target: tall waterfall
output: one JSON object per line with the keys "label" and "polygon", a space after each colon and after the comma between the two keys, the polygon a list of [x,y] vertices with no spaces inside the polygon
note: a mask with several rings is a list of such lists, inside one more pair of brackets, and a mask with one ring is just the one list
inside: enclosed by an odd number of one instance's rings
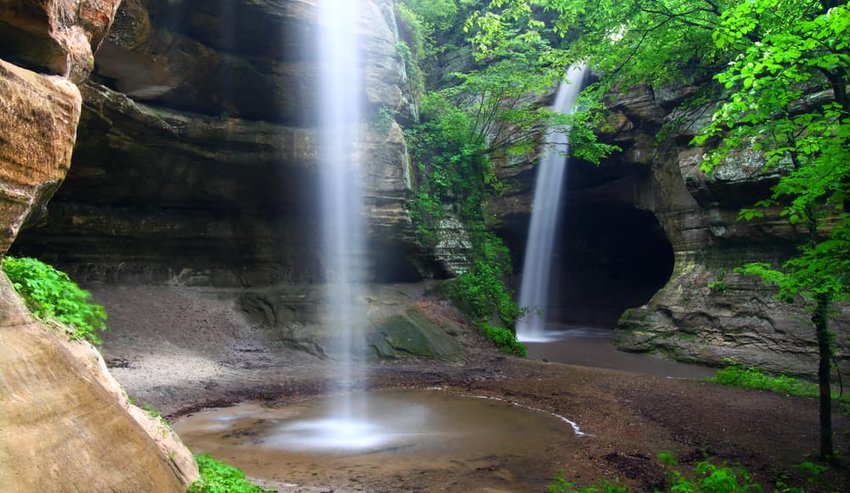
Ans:
{"label": "tall waterfall", "polygon": [[[569,131],[550,130],[546,134],[546,145],[540,158],[537,174],[531,221],[527,242],[522,273],[519,301],[520,306],[529,308],[529,313],[517,322],[517,336],[520,341],[532,342],[546,340],[544,329],[545,316],[544,312],[547,307],[550,280],[551,260],[559,218],[560,205],[567,160],[565,155],[569,150]],[[574,66],[569,70],[565,81],[561,83],[552,109],[558,113],[570,114],[573,110],[587,71],[584,66]]]}
{"label": "tall waterfall", "polygon": [[329,335],[329,351],[332,361],[330,378],[345,390],[338,402],[334,403],[331,416],[341,421],[350,421],[357,411],[350,395],[356,362],[362,360],[362,331],[365,319],[360,292],[364,277],[362,256],[365,250],[361,179],[356,147],[359,138],[363,87],[357,31],[361,13],[360,2],[349,0],[320,0],[319,5],[321,25],[318,38],[320,71],[319,150],[321,185],[320,195],[322,252],[327,284],[324,324]]}

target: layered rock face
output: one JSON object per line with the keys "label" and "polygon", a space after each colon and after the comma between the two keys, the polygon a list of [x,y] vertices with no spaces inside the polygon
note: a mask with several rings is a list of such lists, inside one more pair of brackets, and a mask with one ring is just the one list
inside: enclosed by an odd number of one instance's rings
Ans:
{"label": "layered rock face", "polygon": [[[280,282],[318,282],[324,278],[319,241],[315,117],[319,101],[318,62],[314,46],[319,26],[315,1],[174,2],[129,0],[119,9],[115,26],[97,56],[96,83],[85,84],[82,121],[72,171],[43,221],[26,233],[17,247],[22,252],[57,262],[81,278],[235,286],[262,285]],[[364,1],[360,20],[366,89],[350,96],[363,99],[366,110],[360,149],[370,241],[368,258],[377,281],[416,280],[429,270],[420,260],[403,203],[411,185],[411,173],[402,131],[389,114],[405,119],[413,110],[405,95],[406,79],[403,62],[396,52],[397,35],[392,1]]]}
{"label": "layered rock face", "polygon": [[[625,350],[658,352],[680,360],[721,366],[727,358],[773,371],[814,376],[817,359],[814,328],[805,309],[776,301],[773,290],[757,280],[736,275],[733,269],[749,261],[779,261],[793,254],[800,234],[805,234],[774,213],[749,223],[736,220],[739,210],[766,196],[777,177],[758,173],[760,156],[748,152],[736,155],[710,178],[700,171],[699,164],[705,149],[692,148],[688,143],[712,111],[706,107],[684,115],[674,114],[673,110],[694,87],[660,91],[643,86],[615,100],[611,120],[615,130],[605,137],[624,149],[596,168],[579,162],[570,163],[561,248],[555,255],[561,293],[553,299],[561,319],[568,323],[597,323],[618,328],[618,345]],[[519,184],[516,195],[502,197],[493,204],[505,236],[521,251],[525,237],[518,233],[527,222],[533,187],[530,171],[523,166],[506,168],[504,173]],[[840,308],[832,324],[839,347],[837,358],[845,368],[848,364],[847,331],[850,313]],[[656,137],[673,118],[683,121],[660,145]]]}
{"label": "layered rock face", "polygon": [[[647,163],[653,170],[653,185],[636,194],[647,209],[652,210],[662,223],[675,251],[676,265],[671,281],[646,305],[627,311],[620,321],[618,340],[621,348],[640,351],[656,350],[679,359],[720,365],[727,358],[773,371],[813,376],[817,365],[817,351],[811,315],[800,306],[791,306],[774,299],[775,291],[756,280],[732,273],[737,266],[753,261],[780,261],[794,254],[796,245],[807,233],[802,227],[790,224],[772,210],[763,218],[747,222],[736,220],[739,210],[766,196],[778,177],[760,172],[762,161],[757,153],[743,152],[733,156],[709,178],[699,170],[699,164],[705,149],[689,147],[688,142],[711,114],[711,108],[702,108],[685,115],[671,115],[670,109],[693,88],[684,87],[674,91],[653,91],[647,87],[624,96],[619,102],[620,137],[626,150],[624,159]],[[850,312],[846,307],[839,307],[830,327],[837,333],[837,360],[845,371],[850,364],[847,342]],[[661,147],[650,144],[663,123],[680,116],[685,116],[667,145]]]}
{"label": "layered rock face", "polygon": [[6,0],[0,6],[0,54],[6,60],[42,73],[64,76],[74,83],[79,83],[87,79],[94,65],[93,55],[108,32],[121,0],[84,0],[73,2],[57,0]]}
{"label": "layered rock face", "polygon": [[[190,453],[175,439],[128,402],[125,394],[107,372],[102,359],[87,343],[70,343],[59,328],[49,328],[34,320],[4,275],[0,271],[0,481],[5,491],[185,491],[186,485],[197,478],[197,468]],[[67,2],[10,2],[0,5],[0,56],[42,70],[41,74],[0,60],[0,221],[0,262],[26,220],[37,215],[68,172],[81,106],[80,92],[72,82],[85,78],[92,53],[109,26],[117,2],[84,1],[75,3],[77,9],[72,13]]]}

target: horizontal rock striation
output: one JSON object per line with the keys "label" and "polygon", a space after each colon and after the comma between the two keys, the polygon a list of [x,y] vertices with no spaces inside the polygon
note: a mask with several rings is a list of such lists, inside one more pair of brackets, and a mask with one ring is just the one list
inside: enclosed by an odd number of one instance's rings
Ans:
{"label": "horizontal rock striation", "polygon": [[[689,143],[713,112],[709,106],[678,114],[675,109],[696,87],[688,86],[673,89],[636,88],[610,102],[612,130],[602,138],[623,148],[596,168],[581,162],[570,162],[563,234],[564,244],[578,242],[556,254],[556,260],[566,265],[561,281],[563,318],[580,317],[581,310],[608,310],[617,304],[603,299],[631,301],[631,305],[618,305],[622,317],[609,323],[617,326],[619,348],[631,351],[656,352],[679,360],[721,366],[727,359],[777,372],[814,376],[817,359],[814,329],[804,308],[781,303],[774,298],[774,290],[755,280],[734,274],[735,268],[751,261],[780,261],[791,256],[805,231],[781,218],[777,211],[767,211],[765,217],[746,222],[737,220],[739,210],[768,195],[778,176],[762,172],[759,154],[740,151],[709,177],[698,168],[705,149],[691,147]],[[527,164],[506,168],[501,172],[516,185],[513,193],[493,202],[496,220],[512,245],[521,252],[533,191],[533,176]],[[847,342],[850,311],[841,307],[832,323],[839,349],[837,359],[846,370],[850,364]],[[664,262],[658,254],[671,250],[671,263]],[[600,234],[619,244],[593,241]],[[592,269],[574,267],[576,262],[588,264]],[[570,298],[569,291],[584,291]],[[646,214],[654,215],[654,221],[646,221]],[[655,278],[651,284],[640,279]]]}
{"label": "horizontal rock striation", "polygon": [[[83,85],[83,111],[73,169],[47,215],[22,237],[16,251],[52,260],[85,279],[247,286],[286,282],[317,282],[325,278],[318,243],[317,144],[313,118],[319,101],[316,54],[311,49],[318,27],[316,3],[303,1],[173,2],[130,0],[119,9],[115,25],[97,56],[96,82]],[[410,112],[403,61],[396,52],[397,35],[391,2],[364,2],[361,29],[366,87],[361,95],[367,110],[364,118],[360,154],[370,246],[367,259],[376,280],[414,280],[433,270],[421,256],[405,204],[411,189],[412,174],[403,134],[396,122],[378,115],[404,115]]]}
{"label": "horizontal rock striation", "polygon": [[[622,159],[638,162],[643,158],[652,171],[653,181],[635,190],[635,196],[659,218],[675,252],[675,270],[668,284],[646,305],[627,311],[620,320],[618,339],[620,348],[637,351],[659,351],[681,360],[720,365],[730,360],[772,371],[814,376],[818,356],[810,314],[801,307],[778,302],[774,297],[775,291],[754,279],[742,277],[732,272],[737,267],[751,261],[780,261],[794,254],[796,245],[806,234],[802,227],[793,225],[779,216],[778,211],[767,211],[765,217],[747,221],[737,220],[739,210],[768,195],[778,176],[761,171],[762,158],[754,152],[738,152],[709,177],[700,171],[699,165],[705,149],[691,147],[688,143],[711,115],[711,108],[699,108],[681,116],[670,111],[690,91],[687,87],[674,92],[643,88],[625,95],[616,106],[622,130],[617,137],[626,149]],[[831,328],[837,332],[838,360],[845,369],[850,365],[850,356],[846,342],[850,312],[843,306],[835,315]],[[663,124],[680,117],[681,122],[665,145],[652,144]]]}

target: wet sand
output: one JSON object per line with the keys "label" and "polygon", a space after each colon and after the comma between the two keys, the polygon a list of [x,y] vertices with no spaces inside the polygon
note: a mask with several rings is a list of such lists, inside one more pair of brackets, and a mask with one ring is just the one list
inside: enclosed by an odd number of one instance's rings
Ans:
{"label": "wet sand", "polygon": [[553,326],[546,331],[551,340],[547,342],[525,342],[529,358],[589,367],[604,368],[674,378],[706,378],[714,375],[715,369],[702,366],[686,364],[660,358],[646,354],[629,353],[617,350],[615,343],[615,330],[584,327],[566,328],[559,326]]}

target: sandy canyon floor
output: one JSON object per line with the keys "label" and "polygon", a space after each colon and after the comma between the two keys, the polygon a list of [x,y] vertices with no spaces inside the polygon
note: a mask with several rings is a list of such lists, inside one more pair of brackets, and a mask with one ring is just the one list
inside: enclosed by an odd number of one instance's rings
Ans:
{"label": "sandy canyon floor", "polygon": [[[561,470],[568,479],[582,485],[605,479],[631,485],[631,491],[651,491],[664,485],[667,469],[654,458],[659,451],[672,451],[687,468],[708,455],[718,461],[744,465],[762,484],[771,484],[782,472],[796,473],[793,466],[811,458],[817,447],[817,405],[814,400],[719,386],[697,378],[678,378],[517,358],[496,353],[487,342],[473,334],[468,336],[466,362],[453,364],[404,360],[372,363],[355,378],[357,390],[435,389],[459,396],[489,396],[506,405],[517,405],[563,416],[577,423],[586,435],[570,438],[561,445],[556,436],[550,445],[513,458],[509,465],[503,457],[481,454],[477,462],[460,462],[452,471],[425,462],[401,469],[389,466],[351,475],[341,468],[335,475],[305,479],[304,471],[287,478],[269,478],[265,485],[287,491],[516,491],[516,470],[534,475],[542,485]],[[266,347],[263,329],[246,323],[227,292],[173,287],[93,287],[94,296],[110,311],[112,331],[105,338],[103,353],[113,373],[137,401],[156,407],[173,420],[205,408],[225,406],[247,401],[273,407],[290,406],[338,389],[326,372],[326,361],[301,351]],[[848,455],[848,417],[835,412],[836,444]],[[436,319],[457,317],[452,308],[432,299],[427,311]],[[847,468],[829,473],[839,491],[850,491]],[[252,473],[250,465],[236,463]]]}

